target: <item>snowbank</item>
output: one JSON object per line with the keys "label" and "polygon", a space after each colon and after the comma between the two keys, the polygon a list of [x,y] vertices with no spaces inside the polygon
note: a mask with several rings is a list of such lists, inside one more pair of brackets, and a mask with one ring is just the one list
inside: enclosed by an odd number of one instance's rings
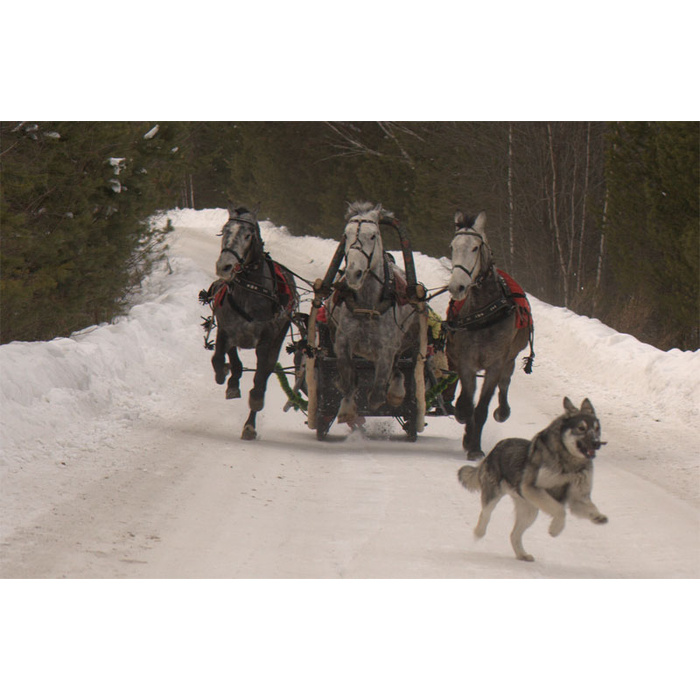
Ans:
{"label": "snowbank", "polygon": [[37,454],[95,439],[93,421],[108,418],[119,421],[136,419],[149,402],[164,400],[163,383],[183,370],[194,352],[201,348],[201,336],[196,330],[200,320],[196,300],[198,291],[209,281],[192,266],[174,259],[170,265],[155,272],[144,287],[140,300],[128,314],[112,323],[86,329],[67,338],[58,338],[48,342],[13,342],[0,347],[0,404],[3,408],[0,433],[5,463],[30,462]]}

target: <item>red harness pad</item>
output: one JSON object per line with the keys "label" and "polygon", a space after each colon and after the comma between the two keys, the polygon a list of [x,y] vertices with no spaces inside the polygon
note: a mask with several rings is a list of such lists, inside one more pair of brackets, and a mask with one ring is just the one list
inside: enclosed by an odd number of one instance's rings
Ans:
{"label": "red harness pad", "polygon": [[291,310],[294,304],[294,295],[284,274],[283,268],[278,263],[273,261],[273,264],[278,284],[278,298],[280,299],[280,303],[284,306],[287,311]]}
{"label": "red harness pad", "polygon": [[516,305],[516,328],[526,328],[532,325],[532,316],[530,304],[523,289],[515,280],[502,270],[497,269],[497,272],[505,282],[509,289]]}
{"label": "red harness pad", "polygon": [[[228,291],[228,285],[224,282],[220,282],[220,285],[218,289],[215,293],[213,307],[215,309],[219,308],[223,303],[225,296]],[[217,285],[217,282],[213,283]]]}
{"label": "red harness pad", "polygon": [[[515,280],[502,270],[498,269],[495,271],[504,281],[516,306],[516,325],[517,329],[526,328],[532,325],[532,316],[530,304],[523,289]],[[448,321],[454,321],[457,317],[466,300],[466,299],[458,301],[452,300],[448,304],[447,317]]]}

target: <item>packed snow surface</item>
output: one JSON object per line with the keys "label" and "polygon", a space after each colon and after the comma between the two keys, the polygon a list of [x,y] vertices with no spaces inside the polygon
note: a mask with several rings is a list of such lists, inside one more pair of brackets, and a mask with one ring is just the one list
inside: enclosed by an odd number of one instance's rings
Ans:
{"label": "packed snow surface", "polygon": [[[271,378],[255,442],[240,441],[252,375],[244,373],[241,400],[228,401],[214,379],[199,323],[208,310],[198,303],[198,292],[211,284],[226,210],[178,210],[167,213],[173,224],[168,261],[146,281],[138,301],[124,318],[48,342],[16,342],[1,346],[2,454],[0,506],[0,572],[3,578],[219,578],[696,578],[700,573],[698,433],[700,426],[700,352],[661,351],[593,320],[531,298],[535,323],[535,370],[529,377],[517,368],[511,388],[512,416],[504,425],[488,420],[483,441],[486,450],[505,437],[531,437],[560,414],[564,395],[578,404],[587,396],[595,406],[607,443],[596,458],[593,500],[610,521],[601,527],[568,515],[566,529],[556,540],[547,534],[548,518],[542,514],[523,539],[535,563],[516,561],[508,540],[513,511],[507,498],[497,509],[485,538],[477,542],[471,534],[479,512],[479,498],[459,486],[456,471],[466,460],[461,444],[463,428],[450,417],[431,417],[416,443],[408,443],[393,418],[369,418],[364,434],[334,424],[327,440],[319,443],[300,412],[282,410],[286,399],[275,377]],[[324,274],[337,244],[334,240],[314,238],[262,221],[261,228],[267,251],[300,276],[303,312],[310,304],[309,282]],[[434,291],[446,283],[450,262],[415,253],[418,277]],[[430,303],[443,316],[447,299],[443,294]],[[245,367],[254,367],[254,353],[242,351]]]}

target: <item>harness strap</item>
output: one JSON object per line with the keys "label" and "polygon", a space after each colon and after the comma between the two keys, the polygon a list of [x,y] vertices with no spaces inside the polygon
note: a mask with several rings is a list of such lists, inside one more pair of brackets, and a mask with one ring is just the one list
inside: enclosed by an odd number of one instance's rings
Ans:
{"label": "harness strap", "polygon": [[503,295],[502,297],[479,309],[465,316],[444,322],[445,328],[452,331],[469,330],[475,330],[485,328],[505,318],[515,311],[515,306],[513,302]]}

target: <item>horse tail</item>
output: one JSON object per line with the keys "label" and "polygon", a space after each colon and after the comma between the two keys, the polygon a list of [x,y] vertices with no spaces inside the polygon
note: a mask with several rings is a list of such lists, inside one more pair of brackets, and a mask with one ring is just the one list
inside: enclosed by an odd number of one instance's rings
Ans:
{"label": "horse tail", "polygon": [[465,465],[458,470],[458,478],[463,487],[472,492],[478,492],[481,490],[481,486],[479,476],[479,468],[467,465]]}
{"label": "horse tail", "polygon": [[533,370],[533,366],[535,357],[534,346],[534,324],[531,319],[529,327],[529,337],[530,355],[523,360],[523,371],[527,374],[531,374]]}

